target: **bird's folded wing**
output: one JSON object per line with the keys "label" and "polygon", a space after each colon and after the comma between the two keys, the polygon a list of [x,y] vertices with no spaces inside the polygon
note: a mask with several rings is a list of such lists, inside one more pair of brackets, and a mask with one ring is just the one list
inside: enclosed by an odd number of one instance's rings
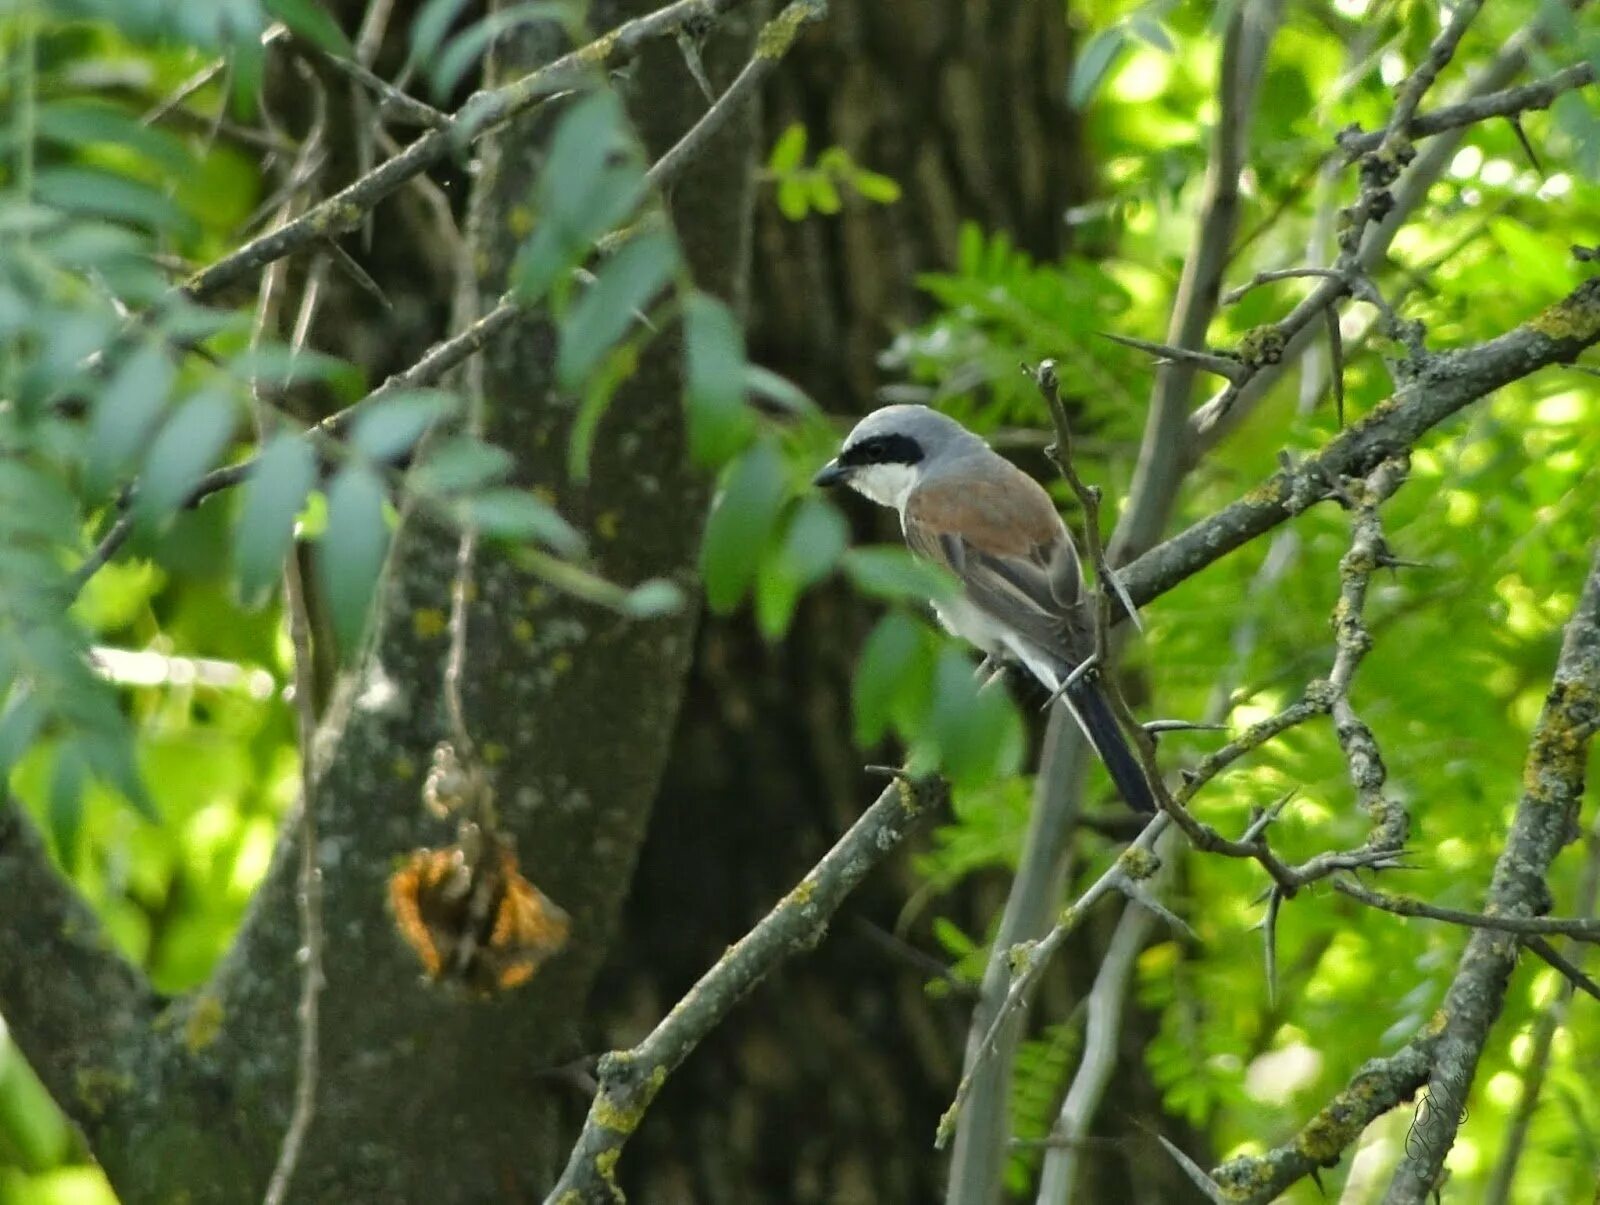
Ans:
{"label": "bird's folded wing", "polygon": [[972,604],[1037,646],[1073,665],[1089,653],[1089,624],[1083,608],[1083,581],[1076,551],[1046,492],[1024,473],[1006,465],[1015,476],[996,481],[925,483],[911,493],[904,512],[904,534],[912,552],[955,572]]}

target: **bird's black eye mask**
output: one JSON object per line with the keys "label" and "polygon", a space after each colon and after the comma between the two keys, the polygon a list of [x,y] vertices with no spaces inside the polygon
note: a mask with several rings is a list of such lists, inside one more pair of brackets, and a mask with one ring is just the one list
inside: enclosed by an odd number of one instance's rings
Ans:
{"label": "bird's black eye mask", "polygon": [[924,459],[924,453],[917,441],[905,434],[889,434],[863,440],[842,451],[836,460],[841,467],[857,467],[878,464],[892,464],[915,465]]}

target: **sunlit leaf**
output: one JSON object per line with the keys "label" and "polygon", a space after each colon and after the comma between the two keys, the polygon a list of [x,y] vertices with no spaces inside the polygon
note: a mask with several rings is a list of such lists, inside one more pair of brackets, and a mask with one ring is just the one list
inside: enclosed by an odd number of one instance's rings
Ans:
{"label": "sunlit leaf", "polygon": [[754,421],[745,403],[744,393],[746,368],[743,333],[731,311],[717,299],[697,292],[684,302],[684,340],[687,366],[685,387],[690,453],[699,464],[713,466],[723,464],[745,446],[754,434]]}
{"label": "sunlit leaf", "polygon": [[745,594],[778,516],[786,491],[784,465],[773,443],[762,440],[743,453],[730,467],[726,483],[717,497],[708,520],[701,551],[700,566],[709,605],[715,611],[724,612],[732,609]]}
{"label": "sunlit leaf", "polygon": [[238,420],[237,408],[226,395],[207,390],[190,398],[172,413],[152,443],[145,459],[135,497],[135,510],[145,524],[159,522],[185,503],[204,472],[215,465]]}
{"label": "sunlit leaf", "polygon": [[295,517],[304,505],[316,477],[315,454],[303,436],[280,434],[266,445],[245,483],[235,542],[235,565],[241,596],[249,603],[257,602],[274,587],[293,542]]}
{"label": "sunlit leaf", "polygon": [[353,55],[353,47],[337,21],[315,0],[263,0],[264,10],[280,20],[293,31],[328,53],[343,57]]}
{"label": "sunlit leaf", "polygon": [[162,410],[166,406],[177,372],[164,348],[148,343],[140,345],[114,373],[96,400],[89,438],[87,477],[95,492],[105,492],[136,458]]}
{"label": "sunlit leaf", "polygon": [[408,453],[433,424],[456,409],[457,401],[454,395],[433,389],[400,393],[380,399],[358,410],[350,435],[351,445],[362,454],[376,461],[389,461]]}
{"label": "sunlit leaf", "polygon": [[328,524],[318,543],[316,558],[340,648],[348,655],[358,648],[389,545],[389,533],[384,513],[385,492],[376,474],[363,464],[347,464],[327,490]]}
{"label": "sunlit leaf", "polygon": [[500,488],[467,498],[462,503],[462,518],[488,536],[510,539],[533,539],[564,555],[575,556],[583,552],[585,544],[582,535],[557,513],[553,506],[531,493],[523,490]]}
{"label": "sunlit leaf", "polygon": [[630,240],[616,255],[602,265],[594,282],[589,285],[561,325],[561,340],[556,365],[557,381],[565,388],[575,388],[640,316],[641,312],[669,281],[679,265],[676,241],[664,232],[650,231]]}

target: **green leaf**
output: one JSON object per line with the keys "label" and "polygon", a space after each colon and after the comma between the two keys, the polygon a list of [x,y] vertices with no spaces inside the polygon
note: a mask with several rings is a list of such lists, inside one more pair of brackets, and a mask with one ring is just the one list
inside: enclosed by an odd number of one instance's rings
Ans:
{"label": "green leaf", "polygon": [[784,567],[805,587],[820,580],[832,570],[848,541],[848,527],[843,517],[833,505],[820,498],[809,496],[801,499],[789,527],[782,551]]}
{"label": "green leaf", "polygon": [[464,499],[461,505],[463,521],[476,527],[487,536],[508,539],[533,539],[562,555],[577,557],[586,549],[583,536],[555,511],[552,506],[532,493],[520,489],[502,488]]}
{"label": "green leaf", "polygon": [[867,639],[859,657],[853,683],[853,710],[856,742],[864,747],[877,743],[894,723],[904,725],[926,706],[926,689],[932,664],[925,629],[900,610],[892,610],[881,619]]}
{"label": "green leaf", "polygon": [[412,20],[410,32],[410,52],[409,61],[411,65],[432,61],[439,50],[449,29],[469,0],[427,0]]}
{"label": "green leaf", "polygon": [[274,386],[288,386],[325,381],[343,395],[354,395],[361,387],[362,377],[358,367],[338,357],[304,348],[298,349],[282,344],[265,344],[244,351],[228,360],[229,371],[236,377]]}
{"label": "green leaf", "polygon": [[679,264],[676,242],[664,231],[651,231],[635,237],[601,267],[597,277],[563,321],[556,370],[558,383],[565,389],[576,389],[633,323],[637,315],[671,279]]}
{"label": "green leaf", "polygon": [[880,204],[893,204],[900,200],[902,191],[898,182],[888,176],[868,170],[858,168],[849,177],[851,185],[857,193],[865,199]]}
{"label": "green leaf", "polygon": [[712,506],[701,551],[700,566],[709,605],[716,612],[727,613],[739,603],[764,552],[785,497],[786,470],[781,456],[771,441],[762,440],[743,453],[730,467],[725,485]]}
{"label": "green leaf", "polygon": [[318,544],[318,564],[338,642],[348,656],[358,650],[388,548],[389,533],[384,513],[385,492],[378,477],[369,467],[358,463],[345,466],[327,491],[328,513],[327,527]]}
{"label": "green leaf", "polygon": [[840,211],[842,204],[836,184],[830,176],[820,172],[810,174],[809,178],[812,208],[825,215],[834,215]]}
{"label": "green leaf", "polygon": [[198,224],[164,193],[146,184],[119,174],[95,168],[63,165],[44,168],[37,172],[34,185],[37,198],[72,213],[93,215],[131,223],[158,233],[167,233],[190,240],[198,234]]}
{"label": "green leaf", "polygon": [[353,56],[353,47],[337,21],[314,0],[264,0],[265,11],[281,21],[292,31],[332,55],[347,58]]}
{"label": "green leaf", "polygon": [[684,336],[686,360],[686,397],[689,445],[692,458],[701,465],[717,466],[727,462],[753,438],[755,422],[745,403],[744,379],[746,367],[743,333],[731,311],[720,300],[696,291],[684,302]]}
{"label": "green leaf", "polygon": [[574,16],[574,8],[570,3],[548,2],[529,2],[494,11],[453,38],[442,54],[427,57],[434,99],[442,101],[449,97],[468,70],[481,59],[491,42],[507,30],[539,20],[553,20],[569,26]]}
{"label": "green leaf", "polygon": [[456,436],[431,445],[425,452],[421,461],[411,472],[408,480],[412,488],[422,493],[445,495],[472,490],[504,479],[514,467],[514,460],[510,453],[499,447],[468,436]]}
{"label": "green leaf", "polygon": [[245,482],[234,550],[240,594],[248,606],[258,605],[274,587],[293,542],[295,518],[303,507],[316,478],[316,459],[306,438],[282,433],[269,442]]}
{"label": "green leaf", "polygon": [[2,783],[20,758],[35,743],[46,718],[46,712],[32,689],[25,685],[13,682],[4,708],[0,710],[0,783]]}
{"label": "green leaf", "polygon": [[756,364],[747,364],[744,373],[744,387],[749,393],[765,399],[777,409],[794,418],[809,418],[821,413],[815,401],[797,385],[776,373]]}
{"label": "green leaf", "polygon": [[785,176],[795,171],[802,164],[807,144],[807,130],[802,122],[794,122],[787,127],[775,142],[769,157],[768,170],[776,176]]}
{"label": "green leaf", "polygon": [[213,465],[228,442],[237,418],[234,405],[226,396],[208,389],[194,396],[171,414],[146,455],[135,498],[134,509],[143,524],[159,523],[185,504],[201,475]]}
{"label": "green leaf", "polygon": [[363,455],[375,461],[391,461],[407,453],[437,420],[456,411],[457,399],[451,394],[435,390],[419,390],[395,394],[358,409],[351,434],[351,445]]}
{"label": "green leaf", "polygon": [[776,194],[776,202],[782,215],[790,221],[799,221],[806,217],[810,208],[810,191],[804,176],[797,174],[784,177],[778,183]]}
{"label": "green leaf", "polygon": [[660,578],[646,581],[630,590],[623,602],[623,610],[629,617],[640,619],[652,619],[676,613],[681,610],[685,602],[684,592],[673,582]]}
{"label": "green leaf", "polygon": [[1127,35],[1123,26],[1118,24],[1096,32],[1083,47],[1072,69],[1068,87],[1068,104],[1075,109],[1083,109],[1092,98],[1126,45]]}
{"label": "green leaf", "polygon": [[519,250],[512,272],[515,289],[523,301],[537,301],[588,254],[598,237],[620,224],[634,209],[647,188],[639,149],[628,130],[619,100],[608,90],[601,90],[574,103],[561,118],[551,138],[550,150],[534,188],[534,232]]}
{"label": "green leaf", "polygon": [[641,338],[636,337],[611,351],[584,384],[582,399],[572,423],[569,438],[567,469],[572,480],[580,483],[588,481],[592,453],[599,426],[618,389],[637,370]]}
{"label": "green leaf", "polygon": [[832,505],[819,497],[807,496],[794,508],[783,542],[770,552],[756,580],[756,616],[763,635],[774,641],[786,630],[802,592],[826,575],[833,567],[848,541],[848,530],[843,518]]}
{"label": "green leaf", "polygon": [[149,343],[140,345],[115,372],[96,400],[90,431],[86,477],[92,491],[105,492],[126,470],[140,451],[159,414],[166,405],[176,376],[176,369],[164,348]]}
{"label": "green leaf", "polygon": [[880,546],[849,549],[843,556],[843,569],[858,589],[870,595],[893,600],[937,601],[953,596],[957,588],[951,575],[899,548]]}
{"label": "green leaf", "polygon": [[70,743],[63,743],[57,752],[51,776],[48,815],[49,830],[58,856],[64,868],[71,873],[77,865],[83,816],[87,767],[79,751]]}
{"label": "green leaf", "polygon": [[947,647],[940,652],[935,670],[932,707],[921,740],[931,744],[945,775],[958,787],[976,786],[1016,771],[1022,752],[1022,731],[1020,717],[1006,692],[996,689],[980,691],[972,663],[953,648]]}
{"label": "green leaf", "polygon": [[122,109],[101,101],[78,96],[47,101],[39,105],[37,112],[37,131],[40,136],[75,147],[84,147],[103,144],[138,154],[168,172],[181,173],[193,169],[193,159],[181,140],[168,131],[141,122]]}

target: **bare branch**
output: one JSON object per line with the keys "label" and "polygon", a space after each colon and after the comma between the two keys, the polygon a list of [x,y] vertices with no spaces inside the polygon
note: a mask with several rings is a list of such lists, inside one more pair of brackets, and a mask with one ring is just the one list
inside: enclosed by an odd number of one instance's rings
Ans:
{"label": "bare branch", "polygon": [[[1544,80],[1485,94],[1413,117],[1404,128],[1403,135],[1412,139],[1426,137],[1498,117],[1513,117],[1527,111],[1547,109],[1561,94],[1589,85],[1595,81],[1595,66],[1590,63],[1582,63],[1565,69]],[[1350,131],[1340,135],[1337,140],[1348,162],[1380,146],[1385,136],[1385,131],[1368,132]]]}
{"label": "bare branch", "polygon": [[1263,1205],[1276,1199],[1288,1186],[1326,1166],[1333,1166],[1369,1123],[1413,1096],[1427,1080],[1439,1038],[1432,1025],[1393,1055],[1368,1061],[1356,1073],[1345,1087],[1291,1139],[1259,1156],[1240,1156],[1212,1169],[1209,1175],[1233,1205]]}
{"label": "bare branch", "polygon": [[[1561,847],[1576,834],[1576,819],[1582,796],[1589,740],[1600,717],[1600,545],[1597,541],[1583,593],[1567,625],[1553,683],[1533,735],[1523,775],[1523,791],[1492,878],[1485,912],[1501,919],[1536,918],[1549,894],[1544,879]],[[1387,1205],[1422,1205],[1431,1191],[1456,1135],[1460,1115],[1491,1027],[1500,1010],[1518,949],[1488,929],[1472,935],[1441,1009],[1443,1022],[1427,1088],[1431,1107],[1417,1126],[1425,1140],[1409,1145],[1386,1195]]]}
{"label": "bare branch", "polygon": [[1506,334],[1473,347],[1434,354],[1425,382],[1413,380],[1298,466],[1284,469],[1235,502],[1160,545],[1119,571],[1135,603],[1141,605],[1224,555],[1326,497],[1328,483],[1343,477],[1364,476],[1398,450],[1411,447],[1428,431],[1475,400],[1551,364],[1566,363],[1600,340],[1600,277],[1581,284],[1566,298]]}
{"label": "bare branch", "polygon": [[631,60],[646,42],[673,34],[690,22],[703,23],[737,6],[743,0],[677,0],[663,8],[627,22],[599,38],[500,88],[475,94],[440,127],[428,131],[408,147],[303,214],[258,237],[194,275],[182,289],[190,300],[206,301],[265,266],[312,243],[357,229],[369,210],[406,181],[452,156],[458,148],[486,135],[545,98],[573,88],[600,71],[613,69]]}
{"label": "bare branch", "polygon": [[[1556,1033],[1564,1022],[1570,1004],[1572,976],[1567,975],[1568,985],[1558,998],[1540,1011],[1535,1021],[1529,1056],[1522,1071],[1519,1098],[1508,1127],[1505,1142],[1485,1193],[1485,1205],[1505,1205],[1510,1199],[1516,1172],[1539,1100]],[[1578,916],[1592,916],[1600,899],[1600,811],[1592,819],[1587,836],[1587,851],[1573,909]],[[1582,968],[1574,963],[1574,969],[1581,974]]]}
{"label": "bare branch", "polygon": [[1600,919],[1486,914],[1438,906],[1411,897],[1375,891],[1350,880],[1341,878],[1332,880],[1332,886],[1341,893],[1368,906],[1403,917],[1423,918],[1480,929],[1524,935],[1563,935],[1585,942],[1600,943]]}
{"label": "bare branch", "polygon": [[782,61],[799,32],[808,25],[823,19],[827,13],[827,0],[793,0],[764,27],[757,40],[755,53],[727,90],[695,124],[648,170],[647,181],[659,189],[667,190],[702,147],[722,129],[743,104],[749,100]]}
{"label": "bare branch", "polygon": [[1526,949],[1534,953],[1559,972],[1567,981],[1568,986],[1582,991],[1600,1001],[1600,987],[1575,964],[1564,956],[1546,939],[1536,936],[1524,936],[1522,943]]}
{"label": "bare branch", "polygon": [[830,917],[860,880],[900,842],[913,826],[943,805],[944,787],[935,781],[892,783],[839,841],[787,896],[704,974],[645,1039],[629,1051],[609,1053],[599,1061],[599,1089],[562,1176],[547,1198],[547,1205],[569,1200],[592,1202],[623,1200],[614,1175],[617,1158],[663,1084],[747,991],[784,960],[820,940]]}

